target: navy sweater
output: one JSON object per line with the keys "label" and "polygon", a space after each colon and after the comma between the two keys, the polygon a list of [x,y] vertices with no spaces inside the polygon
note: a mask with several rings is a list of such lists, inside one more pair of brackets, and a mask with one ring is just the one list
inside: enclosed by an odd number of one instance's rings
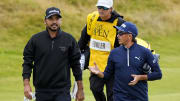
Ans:
{"label": "navy sweater", "polygon": [[153,73],[147,74],[148,78],[148,80],[154,80],[161,79],[162,75],[160,68],[157,61],[155,60],[153,56],[149,49],[143,47],[135,43],[129,48],[126,48],[122,45],[115,49],[111,51],[110,56],[109,55],[107,66],[104,72],[104,78],[107,79],[112,75],[113,75],[115,79],[114,82],[114,88],[113,86],[115,100],[122,101],[148,101],[148,90],[147,81],[139,81],[136,85],[132,86],[129,86],[128,83],[133,80],[133,77],[131,77],[131,74],[141,75],[145,74],[143,72],[143,66],[146,62],[151,66],[152,72]]}

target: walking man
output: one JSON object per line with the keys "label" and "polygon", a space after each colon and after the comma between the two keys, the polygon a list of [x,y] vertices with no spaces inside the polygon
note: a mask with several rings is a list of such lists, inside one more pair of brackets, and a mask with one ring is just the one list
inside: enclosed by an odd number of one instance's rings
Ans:
{"label": "walking man", "polygon": [[76,96],[76,101],[83,101],[84,99],[83,87],[82,80],[82,72],[81,72],[79,60],[80,60],[80,51],[77,43],[75,39],[69,34],[65,32],[60,29],[62,17],[61,13],[59,9],[55,7],[51,7],[46,10],[46,14],[45,19],[44,21],[47,29],[34,35],[31,38],[27,44],[24,49],[23,57],[24,61],[23,66],[23,73],[22,73],[24,85],[24,93],[26,97],[30,99],[32,98],[30,94],[32,91],[30,84],[30,79],[32,71],[33,69],[33,84],[35,88],[36,96],[36,101],[71,101],[70,92],[71,81],[70,78],[70,68],[72,68],[72,71],[76,81],[77,81],[78,89]]}

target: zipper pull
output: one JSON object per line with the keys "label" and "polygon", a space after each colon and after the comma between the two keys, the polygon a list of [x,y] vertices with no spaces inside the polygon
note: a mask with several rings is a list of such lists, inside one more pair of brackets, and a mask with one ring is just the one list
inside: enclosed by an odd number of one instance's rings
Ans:
{"label": "zipper pull", "polygon": [[54,40],[52,40],[52,47],[51,47],[53,51],[54,45]]}

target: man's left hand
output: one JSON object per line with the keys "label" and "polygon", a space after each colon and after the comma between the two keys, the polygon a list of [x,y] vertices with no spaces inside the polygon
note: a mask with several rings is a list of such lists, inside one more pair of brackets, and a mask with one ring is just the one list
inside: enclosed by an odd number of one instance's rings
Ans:
{"label": "man's left hand", "polygon": [[131,83],[128,83],[128,85],[133,86],[137,84],[139,82],[137,81],[143,80],[147,80],[147,78],[148,80],[147,75],[138,75],[132,74],[131,76],[135,79],[129,82]]}
{"label": "man's left hand", "polygon": [[130,82],[128,85],[133,86],[137,84],[140,79],[140,76],[138,75],[132,74],[131,76],[135,79],[131,81]]}
{"label": "man's left hand", "polygon": [[84,94],[83,89],[78,89],[76,96],[76,100],[74,101],[83,101],[84,99]]}

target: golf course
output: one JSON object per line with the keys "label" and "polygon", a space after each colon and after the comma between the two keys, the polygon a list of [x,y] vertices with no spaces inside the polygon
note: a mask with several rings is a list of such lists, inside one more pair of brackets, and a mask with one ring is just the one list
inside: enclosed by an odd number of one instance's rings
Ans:
{"label": "golf course", "polygon": [[[96,5],[97,0],[0,0],[0,101],[23,101],[24,97],[24,91],[22,75],[23,51],[26,44],[31,36],[45,29],[44,18],[46,8],[54,6],[60,8],[62,15],[62,24],[61,29],[67,32],[72,34],[78,42],[82,30],[86,23],[86,18],[88,14],[96,10],[97,10]],[[114,0],[114,9],[121,15],[123,15],[125,20],[135,23],[137,25],[139,33],[138,37],[143,39],[150,43],[153,50],[158,54],[160,54],[160,58],[159,62],[163,75],[161,80],[153,81],[149,81],[148,84],[149,101],[180,101],[180,38],[180,0]],[[85,97],[85,101],[95,101],[94,97],[90,90],[89,85],[89,70],[85,70],[83,73],[83,78]],[[72,84],[73,86],[74,79],[72,75]],[[31,78],[31,86],[34,90]]]}

